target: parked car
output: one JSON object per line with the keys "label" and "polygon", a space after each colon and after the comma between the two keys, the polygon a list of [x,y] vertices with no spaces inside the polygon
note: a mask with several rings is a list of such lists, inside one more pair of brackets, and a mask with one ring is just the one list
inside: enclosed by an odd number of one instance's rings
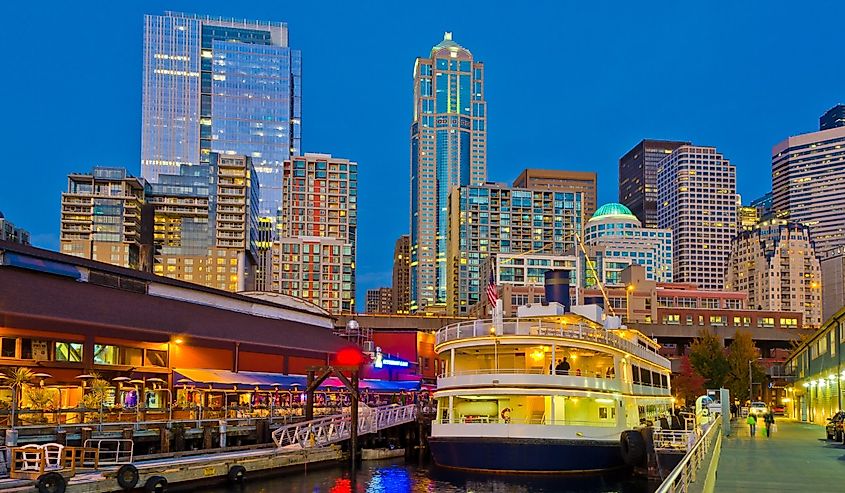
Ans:
{"label": "parked car", "polygon": [[771,409],[774,415],[784,415],[785,413],[785,406],[776,404],[771,406]]}
{"label": "parked car", "polygon": [[845,411],[839,411],[828,419],[826,426],[826,433],[827,439],[834,439],[837,441],[843,441],[843,424],[845,424]]}
{"label": "parked car", "polygon": [[749,414],[754,414],[752,415],[760,416],[764,415],[768,412],[768,408],[764,402],[755,401],[750,404]]}

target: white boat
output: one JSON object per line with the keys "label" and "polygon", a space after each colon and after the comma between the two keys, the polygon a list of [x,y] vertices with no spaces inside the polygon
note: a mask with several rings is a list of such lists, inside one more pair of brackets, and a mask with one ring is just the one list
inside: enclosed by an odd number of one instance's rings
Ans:
{"label": "white boat", "polygon": [[[479,320],[448,325],[437,332],[435,349],[445,370],[439,377],[435,394],[438,408],[429,443],[435,462],[444,467],[500,472],[541,473],[588,473],[614,469],[639,463],[646,457],[645,442],[637,428],[648,422],[654,422],[671,408],[670,381],[670,361],[658,354],[659,344],[632,328],[609,329],[583,316],[568,313],[564,315],[510,319],[496,323],[491,320]],[[570,369],[556,372],[555,367],[565,359]]]}

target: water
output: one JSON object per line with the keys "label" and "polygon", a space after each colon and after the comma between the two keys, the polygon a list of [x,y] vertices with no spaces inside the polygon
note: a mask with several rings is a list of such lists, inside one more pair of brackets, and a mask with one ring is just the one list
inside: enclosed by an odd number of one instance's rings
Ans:
{"label": "water", "polygon": [[243,485],[204,490],[210,493],[416,493],[429,492],[462,493],[651,493],[656,486],[642,479],[632,478],[627,474],[584,477],[550,476],[515,476],[481,475],[438,468],[434,466],[407,463],[402,459],[387,461],[366,461],[356,475],[354,484],[347,466],[336,465],[325,468],[311,468],[306,472],[292,472],[283,476],[249,480]]}

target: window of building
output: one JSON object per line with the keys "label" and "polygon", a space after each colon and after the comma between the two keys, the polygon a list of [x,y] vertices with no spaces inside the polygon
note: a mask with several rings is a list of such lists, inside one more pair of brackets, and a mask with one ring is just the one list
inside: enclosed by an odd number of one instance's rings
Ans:
{"label": "window of building", "polygon": [[167,367],[167,352],[162,350],[157,350],[147,349],[145,355],[146,356],[145,361],[145,366]]}
{"label": "window of building", "polygon": [[16,358],[17,354],[17,338],[7,338],[5,337],[0,339],[0,357],[7,358]]}
{"label": "window of building", "polygon": [[83,347],[83,343],[63,342],[58,341],[54,343],[54,357],[55,361],[68,362],[82,362]]}

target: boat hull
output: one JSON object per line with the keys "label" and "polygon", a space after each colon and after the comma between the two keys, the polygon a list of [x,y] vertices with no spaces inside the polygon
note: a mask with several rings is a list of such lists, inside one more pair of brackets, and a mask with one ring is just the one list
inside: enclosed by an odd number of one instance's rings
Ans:
{"label": "boat hull", "polygon": [[435,463],[442,467],[508,474],[516,473],[535,474],[590,474],[622,468],[624,464],[618,441],[599,441],[585,440],[505,438],[487,437],[430,437],[428,441]]}

